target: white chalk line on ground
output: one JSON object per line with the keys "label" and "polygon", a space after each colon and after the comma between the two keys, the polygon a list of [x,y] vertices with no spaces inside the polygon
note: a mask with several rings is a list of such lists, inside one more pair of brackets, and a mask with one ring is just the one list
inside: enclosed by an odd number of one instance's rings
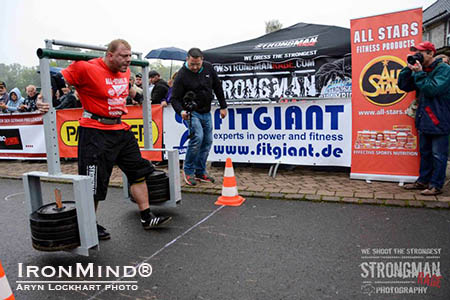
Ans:
{"label": "white chalk line on ground", "polygon": [[[223,205],[216,209],[207,216],[188,229],[186,231],[179,235],[171,241],[166,244],[161,248],[135,266],[136,270],[142,264],[147,262],[173,244],[188,233],[203,223],[216,213],[225,206]],[[105,291],[105,288],[101,290],[96,294],[88,299],[89,300],[95,299]],[[116,280],[116,282],[121,281],[126,276],[122,276]]]}
{"label": "white chalk line on ground", "polygon": [[20,193],[16,193],[8,195],[4,198],[5,201],[9,201],[9,199],[15,196],[21,195],[26,193],[22,192],[18,192]]}

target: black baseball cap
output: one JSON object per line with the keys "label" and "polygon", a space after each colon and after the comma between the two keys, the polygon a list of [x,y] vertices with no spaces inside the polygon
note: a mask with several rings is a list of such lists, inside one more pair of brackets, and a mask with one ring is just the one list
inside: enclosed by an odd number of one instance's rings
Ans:
{"label": "black baseball cap", "polygon": [[0,86],[2,86],[6,88],[6,83],[4,81],[0,81]]}
{"label": "black baseball cap", "polygon": [[142,73],[138,73],[137,72],[136,77],[142,78]]}

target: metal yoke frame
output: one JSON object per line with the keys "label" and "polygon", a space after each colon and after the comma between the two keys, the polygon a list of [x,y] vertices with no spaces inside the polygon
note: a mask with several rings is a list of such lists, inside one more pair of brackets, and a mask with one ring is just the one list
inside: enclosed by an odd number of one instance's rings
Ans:
{"label": "metal yoke frame", "polygon": [[[56,111],[52,104],[52,99],[50,73],[50,59],[79,60],[87,60],[101,56],[96,54],[62,50],[53,50],[51,46],[56,45],[103,51],[106,51],[106,47],[75,43],[57,40],[45,40],[45,48],[38,49],[39,64],[41,84],[41,92],[43,96],[43,101],[50,105],[49,112],[43,115],[48,172],[29,172],[22,175],[28,211],[30,215],[43,205],[41,182],[41,178],[57,180],[71,181],[73,185],[74,196],[76,204],[78,226],[80,234],[80,246],[68,252],[89,257],[89,250],[99,250],[99,245],[96,224],[92,185],[92,179],[88,176],[65,174],[61,173],[58,137],[56,123]],[[160,204],[161,206],[174,207],[181,201],[181,195],[178,152],[175,150],[153,149],[152,140],[152,126],[151,105],[149,99],[149,91],[148,80],[143,80],[143,98],[144,150],[159,151],[164,151],[168,153],[169,163],[170,200]],[[143,67],[143,77],[148,79],[149,67],[149,62],[142,60],[142,53],[132,52],[138,58],[131,61],[131,65]],[[124,174],[124,190],[127,186],[126,176]]]}

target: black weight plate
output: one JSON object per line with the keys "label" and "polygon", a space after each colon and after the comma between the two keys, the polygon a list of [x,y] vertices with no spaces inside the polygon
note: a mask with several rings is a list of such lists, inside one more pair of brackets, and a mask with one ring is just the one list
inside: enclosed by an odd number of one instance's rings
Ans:
{"label": "black weight plate", "polygon": [[[169,192],[169,186],[167,185],[163,185],[156,188],[152,187],[148,187],[148,195],[151,196],[151,195],[156,193],[156,194],[165,192]],[[131,191],[132,190],[128,189],[128,192],[131,198]]]}
{"label": "black weight plate", "polygon": [[150,199],[149,200],[149,204],[161,203],[166,201],[170,200],[170,197],[160,197],[162,198]]}
{"label": "black weight plate", "polygon": [[32,238],[32,243],[34,248],[38,250],[45,251],[56,251],[63,250],[76,247],[80,245],[80,242],[79,237],[71,237],[66,239],[52,240],[45,240]]}
{"label": "black weight plate", "polygon": [[[166,201],[170,199],[170,192],[169,190],[165,190],[160,193],[156,194],[156,193],[149,194],[149,203],[155,203],[162,202]],[[136,203],[136,202],[132,195],[130,193],[130,198],[129,198],[131,202]]]}
{"label": "black weight plate", "polygon": [[39,227],[54,227],[66,225],[70,225],[76,223],[77,223],[77,216],[72,216],[67,218],[56,220],[58,219],[52,220],[54,219],[43,219],[36,213],[38,212],[35,212],[30,215],[30,223]]}
{"label": "black weight plate", "polygon": [[[161,181],[157,183],[152,183],[146,182],[149,190],[159,190],[164,188],[168,188],[169,186],[169,180],[170,179],[166,178]],[[130,192],[130,185],[128,185],[128,188]]]}
{"label": "black weight plate", "polygon": [[[170,199],[170,192],[168,189],[164,189],[157,192],[153,191],[150,193],[149,194],[149,202],[154,199],[163,198],[163,197],[169,199]],[[130,201],[136,203],[136,202],[133,196],[130,193]]]}
{"label": "black weight plate", "polygon": [[165,187],[164,187],[160,189],[150,189],[149,187],[148,192],[149,196],[156,193],[161,193],[165,192],[169,193],[170,190],[168,186],[167,186]]}
{"label": "black weight plate", "polygon": [[66,230],[68,231],[52,232],[48,232],[44,233],[32,230],[31,229],[31,234],[33,238],[44,240],[56,240],[70,238],[79,236],[79,232],[77,227],[76,229]]}
{"label": "black weight plate", "polygon": [[32,245],[34,249],[41,251],[51,252],[60,251],[70,250],[80,246],[80,243],[78,242],[74,243],[65,245],[49,247],[42,246],[38,244],[33,243]]}
{"label": "black weight plate", "polygon": [[152,181],[166,177],[166,173],[164,171],[160,170],[156,170],[146,177],[147,181]]}
{"label": "black weight plate", "polygon": [[[148,186],[156,185],[164,183],[168,184],[169,182],[169,177],[166,176],[155,179],[149,180],[147,178],[146,182]],[[128,187],[130,187],[130,182],[128,182]]]}
{"label": "black weight plate", "polygon": [[72,223],[74,224],[58,226],[50,227],[44,227],[38,226],[31,224],[31,228],[32,232],[37,232],[45,234],[46,233],[53,233],[70,230],[79,228],[77,223]]}
{"label": "black weight plate", "polygon": [[39,216],[43,219],[61,219],[73,216],[77,215],[76,214],[76,205],[74,201],[62,201],[63,208],[59,209],[58,210],[56,203],[52,203],[45,205],[41,207],[36,211]]}
{"label": "black weight plate", "polygon": [[154,186],[166,184],[167,186],[169,183],[169,178],[167,177],[166,177],[152,181],[148,181],[147,179],[147,185],[150,186]]}
{"label": "black weight plate", "polygon": [[167,190],[163,191],[162,192],[149,194],[149,201],[155,199],[165,197],[169,197],[170,199],[170,192]]}

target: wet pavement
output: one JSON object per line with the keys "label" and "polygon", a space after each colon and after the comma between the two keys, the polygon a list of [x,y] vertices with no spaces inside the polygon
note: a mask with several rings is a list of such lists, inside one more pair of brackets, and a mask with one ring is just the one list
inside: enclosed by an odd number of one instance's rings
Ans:
{"label": "wet pavement", "polygon": [[[100,242],[100,251],[91,251],[91,256],[83,257],[64,252],[47,253],[34,250],[31,246],[30,233],[22,182],[18,180],[0,179],[0,221],[0,258],[11,286],[17,299],[37,300],[46,299],[181,299],[437,299],[447,299],[450,294],[449,278],[450,250],[450,215],[448,210],[374,205],[324,201],[280,201],[281,197],[248,197],[241,207],[227,207],[213,205],[218,196],[198,193],[184,193],[181,205],[173,209],[154,208],[154,212],[172,215],[173,221],[160,230],[144,231],[139,222],[139,214],[135,205],[124,199],[120,188],[110,187],[107,200],[100,204],[97,221],[111,231],[112,239]],[[125,277],[126,273],[100,277],[98,272],[83,276],[67,275],[44,277],[53,269],[81,266],[85,268],[90,264],[98,271],[98,267],[152,265],[152,274],[146,278],[141,276]],[[390,262],[395,264],[420,262],[439,264],[441,276],[439,287],[417,282],[417,278],[392,277],[387,271]],[[43,198],[53,202],[53,188],[61,188],[63,200],[71,200],[71,185],[45,181],[43,185]],[[433,256],[399,254],[395,251],[410,251],[407,249],[441,251]],[[323,172],[322,178],[330,176],[335,180],[345,181],[346,173],[330,174]],[[373,277],[365,271],[371,262],[379,263]],[[27,276],[25,272],[30,266],[39,269],[37,275],[32,272]],[[304,181],[308,176],[306,171],[298,177]],[[79,290],[57,290],[77,286]],[[417,294],[404,294],[413,290]]]}

